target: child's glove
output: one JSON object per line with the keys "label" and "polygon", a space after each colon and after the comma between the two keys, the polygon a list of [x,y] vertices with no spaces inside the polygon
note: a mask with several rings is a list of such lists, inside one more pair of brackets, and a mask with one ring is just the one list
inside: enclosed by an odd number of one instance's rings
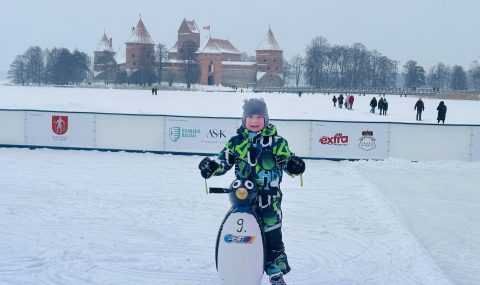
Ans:
{"label": "child's glove", "polygon": [[207,179],[211,177],[215,171],[220,165],[214,160],[213,160],[209,157],[205,157],[199,164],[198,168],[200,169],[201,175],[204,179]]}
{"label": "child's glove", "polygon": [[300,157],[296,156],[292,156],[288,162],[287,165],[287,172],[293,175],[297,175],[302,174],[305,170],[305,164],[303,160]]}

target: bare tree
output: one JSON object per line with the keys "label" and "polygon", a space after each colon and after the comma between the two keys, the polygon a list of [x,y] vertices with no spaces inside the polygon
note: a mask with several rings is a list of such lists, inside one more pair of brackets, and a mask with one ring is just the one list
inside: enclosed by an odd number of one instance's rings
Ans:
{"label": "bare tree", "polygon": [[430,87],[435,88],[447,88],[449,84],[451,73],[451,68],[448,66],[440,62],[431,68],[427,76],[427,82]]}
{"label": "bare tree", "polygon": [[327,62],[327,53],[329,49],[329,43],[325,38],[321,37],[317,37],[312,40],[310,44],[307,48],[306,57],[306,78],[308,83],[313,86],[318,87],[323,87],[326,80],[325,79],[326,70],[325,69]]}
{"label": "bare tree", "polygon": [[133,80],[136,84],[139,84],[145,86],[153,84],[156,80],[155,75],[155,57],[153,47],[147,46],[142,46],[140,50],[139,59],[137,63],[137,69],[134,73]]}
{"label": "bare tree", "polygon": [[186,83],[188,88],[190,88],[192,84],[197,82],[199,77],[199,67],[196,56],[196,52],[198,48],[198,46],[195,42],[191,41],[186,41],[180,51],[181,58],[184,60],[184,74]]}
{"label": "bare tree", "polygon": [[42,81],[42,76],[44,72],[45,66],[44,53],[40,47],[36,46],[37,47],[32,47],[28,48],[24,55],[24,59],[26,67],[26,74],[28,81],[34,84],[40,85]]}
{"label": "bare tree", "polygon": [[70,58],[71,63],[72,75],[71,81],[72,81],[76,84],[78,84],[85,81],[87,78],[88,73],[90,69],[90,63],[91,61],[89,56],[85,53],[78,50],[74,50],[74,51],[71,55],[71,60]]}
{"label": "bare tree", "polygon": [[284,58],[283,59],[283,63],[282,70],[283,78],[285,83],[288,84],[292,76],[292,67],[290,63]]}
{"label": "bare tree", "polygon": [[164,44],[159,43],[156,47],[155,58],[155,66],[157,75],[158,83],[159,84],[161,84],[162,78],[162,72],[164,64],[167,61],[168,57],[168,50]]}
{"label": "bare tree", "polygon": [[299,55],[298,54],[294,56],[293,56],[290,62],[290,63],[292,70],[293,76],[295,80],[295,86],[298,86],[302,75],[305,69],[305,59]]}
{"label": "bare tree", "polygon": [[98,60],[101,67],[101,71],[103,71],[105,85],[108,85],[110,81],[114,81],[116,85],[117,79],[117,63],[115,58],[115,54],[112,52],[106,50],[104,51],[103,51],[102,55]]}
{"label": "bare tree", "polygon": [[350,86],[360,87],[366,85],[367,80],[369,72],[369,56],[368,52],[366,48],[363,44],[359,43],[354,43],[351,49],[352,50],[351,65],[351,73]]}
{"label": "bare tree", "polygon": [[473,61],[469,70],[469,74],[471,82],[471,87],[476,90],[480,90],[480,64],[477,60]]}
{"label": "bare tree", "polygon": [[349,47],[347,46],[337,46],[340,56],[338,59],[337,66],[338,74],[337,72],[338,77],[336,81],[339,87],[348,87],[349,85],[348,79],[349,67],[349,63],[351,60],[351,51]]}
{"label": "bare tree", "polygon": [[55,82],[56,80],[56,71],[55,73],[56,68],[60,55],[61,49],[55,48],[51,50],[45,50],[46,60],[46,65],[44,78],[44,82],[47,84],[51,84]]}
{"label": "bare tree", "polygon": [[450,85],[451,89],[456,90],[466,90],[468,89],[467,82],[467,75],[462,66],[456,65],[452,68],[451,80]]}
{"label": "bare tree", "polygon": [[426,85],[425,84],[425,72],[423,68],[424,67],[419,66],[416,61],[412,60],[410,60],[405,63],[404,67],[405,87],[411,88],[415,88]]}
{"label": "bare tree", "polygon": [[397,73],[397,68],[398,62],[391,60],[376,50],[370,51],[361,43],[356,43],[351,46],[342,46],[336,45],[330,46],[326,40],[321,37],[317,37],[311,42],[306,51],[305,66],[305,77],[308,84],[315,87],[346,88],[375,87],[388,87],[395,86]]}
{"label": "bare tree", "polygon": [[15,84],[19,84],[26,85],[27,83],[27,78],[26,73],[27,75],[25,60],[23,56],[24,55],[18,55],[12,63],[11,62],[10,68],[8,72],[8,76],[7,77],[12,80]]}
{"label": "bare tree", "polygon": [[397,74],[397,68],[398,62],[396,61],[391,60],[387,57],[385,56],[381,56],[378,63],[378,70],[377,75],[378,75],[377,79],[376,84],[372,85],[374,87],[380,87],[382,88],[395,86],[396,82]]}

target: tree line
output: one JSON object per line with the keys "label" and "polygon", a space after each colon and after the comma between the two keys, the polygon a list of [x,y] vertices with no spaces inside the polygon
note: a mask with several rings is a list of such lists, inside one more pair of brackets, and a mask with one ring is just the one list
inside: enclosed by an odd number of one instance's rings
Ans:
{"label": "tree line", "polygon": [[399,86],[397,80],[400,74],[404,81],[403,87],[412,89],[423,88],[461,90],[473,89],[480,90],[480,61],[474,60],[467,72],[461,65],[449,66],[441,62],[431,67],[428,72],[414,60],[408,60],[403,66],[402,73],[398,73],[398,62],[383,55],[378,50],[368,50],[361,42],[350,45],[331,45],[324,37],[316,37],[308,45],[304,56],[298,55],[293,56],[289,61],[284,60],[283,75],[287,82],[292,81],[293,85],[298,86],[303,77],[307,85],[318,88],[385,88]]}
{"label": "tree line", "polygon": [[460,65],[449,66],[441,62],[431,67],[428,73],[414,60],[410,60],[405,63],[403,73],[405,81],[405,87],[411,88],[415,88],[427,86],[434,89],[468,90],[469,89],[480,90],[480,63],[476,60],[472,62],[469,70],[467,71]]}
{"label": "tree line", "polygon": [[40,47],[36,46],[27,49],[23,54],[16,56],[14,60],[11,64],[8,72],[8,76],[14,83],[24,85],[56,84],[59,85],[78,84],[85,81],[90,70],[90,59],[87,54],[76,50],[72,52],[65,48],[56,48],[49,50],[48,49],[42,50]]}
{"label": "tree line", "polygon": [[[360,43],[355,43],[351,45],[332,45],[324,37],[316,37],[308,44],[304,56],[296,55],[289,60],[284,59],[283,75],[286,82],[298,86],[303,80],[307,85],[317,88],[386,88],[398,86],[397,78],[401,75],[404,81],[403,88],[424,88],[462,90],[472,89],[480,90],[480,61],[474,60],[468,71],[459,65],[450,66],[440,62],[432,67],[428,72],[414,60],[407,61],[403,66],[402,73],[398,72],[398,62],[389,58],[376,50],[370,50]],[[7,75],[15,84],[28,85],[53,84],[58,85],[79,84],[92,79],[91,63],[90,58],[86,53],[75,50],[71,53],[67,48],[42,49],[37,46],[28,48],[23,54],[17,56],[11,64]],[[113,53],[105,52],[98,62],[104,74],[103,79],[106,83],[148,85],[164,80],[163,70],[168,58],[168,51],[164,44],[159,43],[155,48],[155,54],[152,58],[146,50],[142,52],[135,71],[129,74],[124,70],[120,70]],[[183,78],[188,86],[197,82],[199,77],[199,68],[195,53],[198,48],[195,43],[187,43],[179,51],[180,56],[184,63]],[[242,61],[255,61],[254,57],[243,54]]]}
{"label": "tree line", "polygon": [[324,37],[315,37],[307,47],[305,56],[296,55],[287,63],[287,67],[284,70],[284,76],[289,79],[294,79],[295,85],[298,85],[303,75],[307,84],[313,87],[320,88],[349,88],[372,87],[394,87],[396,83],[397,68],[398,62],[383,55],[378,50],[368,50],[362,43],[356,43],[352,45],[331,45]]}

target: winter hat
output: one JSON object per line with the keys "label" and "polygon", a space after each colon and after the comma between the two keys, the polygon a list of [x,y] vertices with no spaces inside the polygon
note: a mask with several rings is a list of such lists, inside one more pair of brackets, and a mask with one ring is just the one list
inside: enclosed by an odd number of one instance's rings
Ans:
{"label": "winter hat", "polygon": [[250,99],[245,99],[244,102],[243,108],[242,123],[245,128],[246,117],[252,115],[260,115],[264,117],[265,128],[269,123],[269,117],[267,107],[265,102],[263,98],[257,99],[259,98],[252,98]]}

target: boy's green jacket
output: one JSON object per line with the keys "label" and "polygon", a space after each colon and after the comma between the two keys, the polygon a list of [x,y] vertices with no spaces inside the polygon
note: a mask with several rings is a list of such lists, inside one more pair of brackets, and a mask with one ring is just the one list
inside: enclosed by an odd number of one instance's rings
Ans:
{"label": "boy's green jacket", "polygon": [[275,125],[270,124],[265,128],[256,134],[242,126],[237,130],[237,135],[233,136],[227,143],[225,147],[218,155],[218,161],[220,165],[215,171],[213,175],[217,176],[225,173],[235,165],[235,174],[238,179],[248,179],[255,182],[260,190],[278,190],[282,179],[283,171],[286,171],[286,165],[290,157],[294,155],[289,149],[287,141],[282,137],[278,135]]}

